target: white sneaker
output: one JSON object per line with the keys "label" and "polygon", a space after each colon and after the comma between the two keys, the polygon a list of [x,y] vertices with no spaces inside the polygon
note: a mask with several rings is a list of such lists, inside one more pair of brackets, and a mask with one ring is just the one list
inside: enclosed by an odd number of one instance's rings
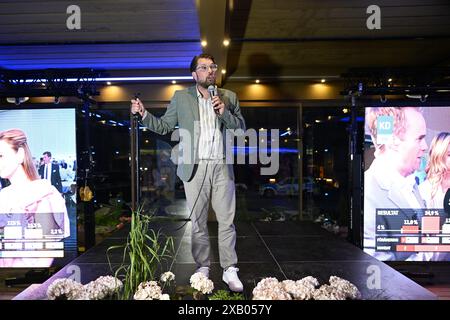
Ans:
{"label": "white sneaker", "polygon": [[195,272],[195,273],[199,273],[199,272],[205,275],[206,278],[209,278],[209,267],[202,267],[198,268]]}
{"label": "white sneaker", "polygon": [[224,270],[222,279],[229,287],[231,291],[236,292],[242,292],[243,290],[243,285],[239,278],[236,272],[240,270],[239,269],[235,267],[230,267],[225,270]]}

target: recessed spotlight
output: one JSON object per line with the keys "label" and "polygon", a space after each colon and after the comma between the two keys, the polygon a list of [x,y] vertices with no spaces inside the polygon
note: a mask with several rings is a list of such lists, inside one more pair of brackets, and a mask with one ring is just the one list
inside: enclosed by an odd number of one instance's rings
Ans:
{"label": "recessed spotlight", "polygon": [[325,83],[326,81],[326,79],[321,79],[321,83]]}
{"label": "recessed spotlight", "polygon": [[109,81],[106,82],[107,85],[111,85],[112,83]]}
{"label": "recessed spotlight", "polygon": [[261,80],[257,79],[256,78],[255,83],[259,84],[261,82],[259,81]]}
{"label": "recessed spotlight", "polygon": [[393,80],[394,79],[390,78],[389,77],[388,82],[392,82]]}
{"label": "recessed spotlight", "polygon": [[29,100],[29,97],[7,97],[6,99],[8,103],[15,103],[16,105],[20,105],[20,104]]}
{"label": "recessed spotlight", "polygon": [[171,81],[172,84],[176,84],[177,82],[174,80]]}

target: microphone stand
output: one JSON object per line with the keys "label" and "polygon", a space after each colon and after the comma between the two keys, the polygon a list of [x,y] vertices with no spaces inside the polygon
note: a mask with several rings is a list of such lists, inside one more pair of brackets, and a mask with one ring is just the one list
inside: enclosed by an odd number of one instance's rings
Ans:
{"label": "microphone stand", "polygon": [[138,210],[140,202],[140,177],[139,154],[140,147],[139,144],[139,124],[140,116],[138,113],[134,114],[130,113],[130,121],[131,127],[130,134],[131,172],[131,207],[133,215]]}
{"label": "microphone stand", "polygon": [[[84,159],[84,166],[85,170],[84,175],[84,186],[89,185],[89,181],[92,177],[93,161],[92,154],[90,146],[90,136],[89,123],[90,101],[87,99],[83,99],[84,121],[84,134],[85,132],[84,140],[85,144]],[[90,201],[82,201],[82,205],[84,214],[84,218],[85,248],[88,249],[95,246],[95,220],[94,205],[92,200]]]}
{"label": "microphone stand", "polygon": [[362,140],[357,138],[365,135],[358,136],[357,117],[358,109],[357,100],[362,94],[362,84],[358,84],[358,91],[349,91],[348,95],[351,100],[351,109],[350,120],[348,145],[350,157],[348,160],[350,174],[348,178],[349,200],[349,229],[348,240],[362,249],[363,245],[362,230],[363,232],[362,207],[363,201],[362,197],[363,193],[363,176],[364,172],[362,166],[363,162],[362,155]]}

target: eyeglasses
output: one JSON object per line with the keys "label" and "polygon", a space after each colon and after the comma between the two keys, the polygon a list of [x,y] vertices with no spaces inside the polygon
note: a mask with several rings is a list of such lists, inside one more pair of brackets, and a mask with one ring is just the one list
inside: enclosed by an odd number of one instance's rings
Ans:
{"label": "eyeglasses", "polygon": [[218,67],[218,65],[216,64],[212,64],[208,66],[204,65],[200,65],[196,67],[196,70],[200,70],[204,72],[208,71],[208,69],[212,69],[210,70],[214,72],[217,71]]}

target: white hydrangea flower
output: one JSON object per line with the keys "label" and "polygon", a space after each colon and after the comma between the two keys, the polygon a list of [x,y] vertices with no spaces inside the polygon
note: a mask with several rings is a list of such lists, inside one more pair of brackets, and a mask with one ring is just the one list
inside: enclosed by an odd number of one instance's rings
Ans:
{"label": "white hydrangea flower", "polygon": [[310,284],[310,283],[299,280],[297,281],[290,280],[286,280],[281,283],[283,289],[288,293],[296,300],[307,300],[312,299],[313,292],[315,291],[315,287]]}
{"label": "white hydrangea flower", "polygon": [[335,276],[331,276],[329,281],[330,285],[326,284],[317,289],[315,288],[320,285],[318,280],[311,276],[309,276],[296,281],[290,280],[285,280],[280,283],[276,278],[265,278],[261,280],[253,290],[253,300],[291,300],[292,298],[298,300],[306,300],[310,299],[321,300],[344,300],[348,298],[354,299],[358,299],[362,296],[356,286],[344,279]]}
{"label": "white hydrangea flower", "polygon": [[195,283],[206,277],[203,273],[199,272],[195,273],[190,277],[190,284]]}
{"label": "white hydrangea flower", "polygon": [[346,300],[346,294],[334,287],[329,285],[323,284],[319,289],[315,290],[313,296],[315,300]]}
{"label": "white hydrangea flower", "polygon": [[159,299],[160,300],[170,300],[170,296],[167,294],[162,294]]}
{"label": "white hydrangea flower", "polygon": [[92,281],[85,285],[83,288],[84,293],[79,295],[77,298],[79,300],[101,300],[112,296],[116,292],[121,289],[123,285],[120,280],[112,276],[102,276],[93,281]]}
{"label": "white hydrangea flower", "polygon": [[137,290],[133,297],[135,301],[136,300],[151,300],[149,299],[148,298],[148,293],[144,290]]}
{"label": "white hydrangea flower", "polygon": [[258,283],[256,287],[261,288],[269,288],[274,286],[278,286],[279,285],[279,281],[276,278],[270,277],[262,279],[259,283]]}
{"label": "white hydrangea flower", "polygon": [[169,271],[164,273],[163,273],[160,278],[162,282],[172,281],[175,280],[175,274]]}
{"label": "white hydrangea flower", "polygon": [[359,299],[361,298],[361,294],[357,287],[349,281],[336,276],[331,276],[329,280],[330,285],[337,288],[338,290],[343,292],[346,296],[346,298],[353,299]]}
{"label": "white hydrangea flower", "polygon": [[311,276],[308,276],[296,281],[297,284],[300,284],[304,286],[316,287],[319,286],[319,283],[317,279]]}
{"label": "white hydrangea flower", "polygon": [[104,286],[94,281],[90,282],[84,286],[85,296],[89,300],[101,300],[107,297],[109,293],[109,290]]}
{"label": "white hydrangea flower", "polygon": [[257,285],[253,290],[253,300],[292,300],[292,299],[288,292],[285,291],[282,283],[281,283],[275,278],[263,278]]}
{"label": "white hydrangea flower", "polygon": [[143,289],[149,287],[157,287],[159,286],[157,282],[155,281],[145,281],[147,282],[143,282],[139,284],[138,289]]}
{"label": "white hydrangea flower", "polygon": [[103,285],[104,286],[110,291],[113,292],[120,290],[123,286],[123,284],[121,280],[115,277],[111,276],[102,276],[98,278],[94,281],[96,282]]}
{"label": "white hydrangea flower", "polygon": [[159,286],[156,281],[146,281],[148,282],[143,282],[139,284],[138,289],[134,295],[134,299],[137,300],[159,300],[162,294],[162,290]]}
{"label": "white hydrangea flower", "polygon": [[79,294],[83,286],[79,283],[71,279],[63,278],[65,279],[57,279],[51,284],[49,286],[47,290],[47,296],[49,300],[62,299],[74,300]]}
{"label": "white hydrangea flower", "polygon": [[84,289],[83,287],[74,298],[73,300],[91,300],[90,297],[89,293],[85,290]]}
{"label": "white hydrangea flower", "polygon": [[197,272],[191,276],[190,281],[191,287],[203,293],[204,294],[211,294],[214,288],[214,283],[209,279],[202,273],[201,272]]}
{"label": "white hydrangea flower", "polygon": [[292,291],[296,289],[296,282],[292,280],[285,280],[281,282],[282,287],[286,292]]}

